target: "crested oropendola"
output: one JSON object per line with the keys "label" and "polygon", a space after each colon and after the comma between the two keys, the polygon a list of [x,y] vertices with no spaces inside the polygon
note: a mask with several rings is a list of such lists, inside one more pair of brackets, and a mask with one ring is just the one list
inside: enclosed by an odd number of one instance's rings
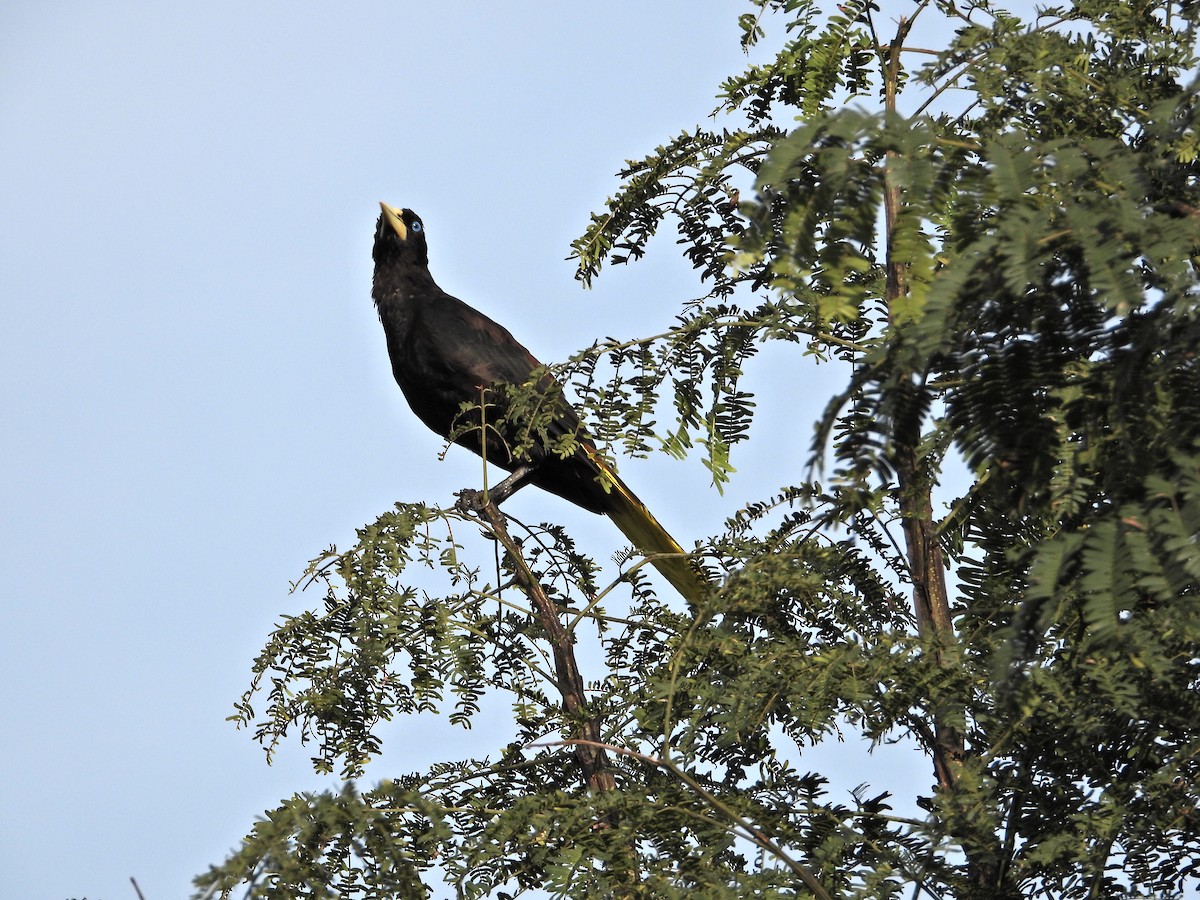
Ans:
{"label": "crested oropendola", "polygon": [[[414,212],[382,204],[373,246],[374,272],[372,294],[385,334],[394,377],[414,412],[430,429],[518,475],[513,489],[529,481],[591,512],[606,514],[687,600],[698,603],[706,585],[682,549],[599,454],[576,413],[549,376],[542,377],[536,387],[551,405],[550,424],[531,442],[527,434],[522,440],[521,423],[507,420],[495,385],[524,385],[541,364],[503,326],[439,288],[430,273],[424,224]],[[564,456],[547,446],[547,442],[574,434],[574,451]],[[478,409],[464,427],[463,404],[483,406],[486,428],[480,428]],[[509,449],[526,446],[516,459]],[[487,434],[486,444],[480,441],[481,432]]]}

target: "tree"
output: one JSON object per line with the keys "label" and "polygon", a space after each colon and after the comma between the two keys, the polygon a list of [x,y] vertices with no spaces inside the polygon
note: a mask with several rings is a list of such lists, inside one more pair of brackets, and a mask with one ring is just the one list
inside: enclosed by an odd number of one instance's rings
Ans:
{"label": "tree", "polygon": [[[754,0],[740,22],[747,49],[781,18],[790,38],[776,57],[724,82],[719,112],[728,128],[685,132],[625,169],[620,189],[575,245],[581,280],[641,255],[668,220],[708,289],[661,336],[593,346],[562,367],[602,441],[684,455],[697,447],[718,485],[728,478],[737,445],[753,436],[753,402],[738,384],[761,346],[778,341],[845,372],[845,388],[830,399],[805,463],[781,455],[779,492],[747,507],[695,551],[715,583],[710,597],[693,610],[655,593],[635,560],[612,586],[556,525],[518,530],[484,497],[452,508],[403,504],[360,531],[357,546],[317,558],[304,580],[325,590],[322,607],[284,621],[260,656],[237,718],[270,747],[292,729],[318,742],[317,768],[355,778],[379,748],[378,723],[453,703],[452,720],[467,722],[489,691],[511,696],[519,737],[491,759],[459,761],[342,794],[298,795],[257,824],[238,852],[196,882],[261,897],[418,896],[443,876],[465,897],[514,895],[535,887],[566,896],[1064,897],[1177,893],[1200,874],[1200,316],[1196,267],[1200,228],[1195,37],[1200,12],[1194,4],[1089,0],[1043,9],[1027,21],[986,0],[930,0],[886,6],[849,0],[828,17],[803,0]],[[924,815],[901,815],[864,788],[849,807],[830,799],[825,778],[789,765],[789,751],[842,730],[928,755],[933,788],[914,792]],[[585,687],[573,656],[587,624],[597,627],[608,674]],[[965,488],[942,510],[943,470],[965,468]],[[489,541],[503,545],[503,589],[489,583]],[[914,40],[936,19],[954,35],[934,49]],[[422,565],[441,573],[436,596],[418,586]],[[463,521],[483,526],[485,538],[464,538]]]}

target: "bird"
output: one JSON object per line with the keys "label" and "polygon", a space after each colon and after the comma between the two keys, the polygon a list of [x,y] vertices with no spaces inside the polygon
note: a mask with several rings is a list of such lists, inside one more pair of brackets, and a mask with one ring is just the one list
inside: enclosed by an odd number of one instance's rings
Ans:
{"label": "bird", "polygon": [[[535,357],[502,325],[440,288],[430,273],[425,223],[414,211],[382,203],[374,237],[372,297],[385,334],[393,376],[414,413],[432,431],[514,474],[504,482],[503,497],[529,482],[590,512],[606,515],[684,598],[698,605],[709,585],[681,547],[599,453],[577,413]],[[524,386],[536,375],[536,400],[545,406],[534,422],[520,420],[523,407],[506,416],[509,406],[503,385]]]}

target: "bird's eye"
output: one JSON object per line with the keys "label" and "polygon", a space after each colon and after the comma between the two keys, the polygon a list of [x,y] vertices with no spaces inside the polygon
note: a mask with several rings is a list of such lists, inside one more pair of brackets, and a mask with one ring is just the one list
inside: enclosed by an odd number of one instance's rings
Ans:
{"label": "bird's eye", "polygon": [[414,220],[410,226],[411,230],[415,233],[420,233],[423,229],[422,223],[418,220]]}

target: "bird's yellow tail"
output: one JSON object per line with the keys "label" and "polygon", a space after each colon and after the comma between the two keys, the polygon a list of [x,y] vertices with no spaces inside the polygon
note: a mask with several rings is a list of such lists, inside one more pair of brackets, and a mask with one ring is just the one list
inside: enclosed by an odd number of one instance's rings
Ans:
{"label": "bird's yellow tail", "polygon": [[669,583],[691,604],[698,606],[710,584],[694,566],[687,553],[603,459],[593,450],[587,454],[601,471],[609,489],[609,501],[605,513],[640,552],[644,554]]}

